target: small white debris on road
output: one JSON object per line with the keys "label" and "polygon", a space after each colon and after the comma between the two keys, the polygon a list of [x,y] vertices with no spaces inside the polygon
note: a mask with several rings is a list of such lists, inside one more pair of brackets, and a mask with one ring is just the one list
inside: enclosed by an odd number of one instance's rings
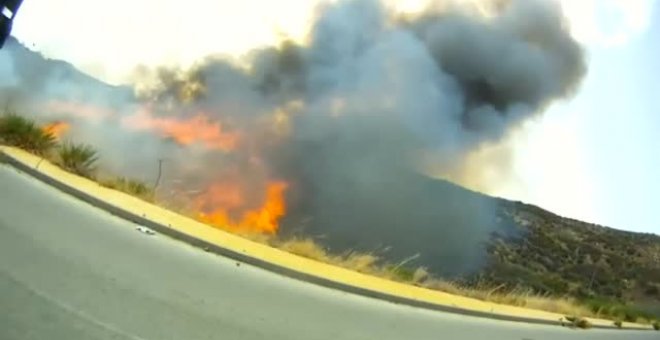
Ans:
{"label": "small white debris on road", "polygon": [[136,230],[146,234],[149,235],[153,235],[157,234],[153,230],[143,226],[139,226],[135,228],[137,229]]}

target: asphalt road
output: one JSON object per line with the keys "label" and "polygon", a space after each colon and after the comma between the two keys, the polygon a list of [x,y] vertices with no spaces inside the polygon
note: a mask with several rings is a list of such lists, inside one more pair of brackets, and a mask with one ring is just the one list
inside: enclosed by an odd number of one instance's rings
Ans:
{"label": "asphalt road", "polygon": [[136,226],[83,203],[11,168],[0,164],[0,340],[27,339],[172,339],[183,340],[206,339],[306,339],[379,339],[486,339],[490,340],[623,339],[658,339],[660,334],[652,331],[588,330],[573,330],[557,326],[544,326],[491,320],[425,310],[349,294],[291,279],[254,267],[214,255],[160,235],[150,236],[135,230]]}

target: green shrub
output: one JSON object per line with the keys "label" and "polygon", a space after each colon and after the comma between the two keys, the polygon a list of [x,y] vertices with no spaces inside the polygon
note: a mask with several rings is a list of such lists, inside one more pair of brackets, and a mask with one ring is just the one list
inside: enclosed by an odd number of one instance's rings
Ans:
{"label": "green shrub", "polygon": [[0,117],[0,142],[11,146],[15,146],[36,154],[42,156],[46,155],[56,144],[56,137],[52,134],[42,129],[33,121],[27,118],[13,113],[10,113]]}
{"label": "green shrub", "polygon": [[60,146],[58,152],[59,164],[66,170],[81,176],[89,178],[92,178],[96,169],[96,163],[98,159],[98,152],[92,147],[85,144],[75,144],[67,142]]}
{"label": "green shrub", "polygon": [[617,328],[621,329],[619,328],[622,328],[623,324],[621,320],[616,320],[615,322],[614,320],[614,324]]}
{"label": "green shrub", "polygon": [[627,322],[637,322],[638,317],[637,313],[636,313],[632,311],[628,310],[624,312],[624,320]]}
{"label": "green shrub", "polygon": [[654,330],[659,331],[660,329],[660,321],[655,321],[653,324],[653,326]]}
{"label": "green shrub", "polygon": [[604,298],[593,298],[595,299],[583,300],[581,302],[588,306],[595,315],[616,319],[620,319],[627,322],[637,322],[643,319],[649,320],[654,319],[653,313],[646,311],[632,305],[626,304],[620,301]]}

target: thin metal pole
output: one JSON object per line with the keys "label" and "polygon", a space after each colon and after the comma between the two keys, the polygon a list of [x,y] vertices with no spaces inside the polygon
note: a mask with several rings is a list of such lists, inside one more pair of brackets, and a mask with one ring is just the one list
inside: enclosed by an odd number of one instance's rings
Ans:
{"label": "thin metal pole", "polygon": [[158,187],[161,179],[162,173],[162,167],[163,159],[158,159],[158,173],[154,186],[154,192]]}

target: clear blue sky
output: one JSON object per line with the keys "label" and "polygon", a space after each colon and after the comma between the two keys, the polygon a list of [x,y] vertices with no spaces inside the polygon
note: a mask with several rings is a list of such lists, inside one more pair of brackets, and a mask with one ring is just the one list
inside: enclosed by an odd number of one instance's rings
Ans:
{"label": "clear blue sky", "polygon": [[577,97],[571,102],[569,110],[579,114],[578,128],[583,134],[581,138],[586,150],[587,163],[593,177],[593,185],[597,188],[594,203],[598,221],[616,227],[651,232],[660,233],[660,6],[656,5],[652,13],[649,29],[643,33],[632,37],[624,44],[617,46],[593,46],[589,48],[590,62],[589,74]]}
{"label": "clear blue sky", "polygon": [[[528,201],[564,215],[623,229],[660,233],[660,5],[654,0],[547,0],[561,2],[576,35],[584,44],[589,57],[589,73],[577,94],[568,101],[553,105],[540,120],[531,124],[517,141],[514,165],[509,174],[511,185],[505,183],[488,193]],[[108,1],[68,0],[25,0],[13,32],[20,40],[52,57],[68,60],[89,73],[107,81],[118,82],[123,80],[137,64],[188,63],[207,54],[219,52],[238,55],[251,47],[277,40],[279,30],[295,37],[303,36],[317,0],[309,1],[287,0],[268,2],[259,0],[231,1],[191,0],[182,16],[180,0],[124,0]],[[426,0],[385,0],[412,9]]]}

